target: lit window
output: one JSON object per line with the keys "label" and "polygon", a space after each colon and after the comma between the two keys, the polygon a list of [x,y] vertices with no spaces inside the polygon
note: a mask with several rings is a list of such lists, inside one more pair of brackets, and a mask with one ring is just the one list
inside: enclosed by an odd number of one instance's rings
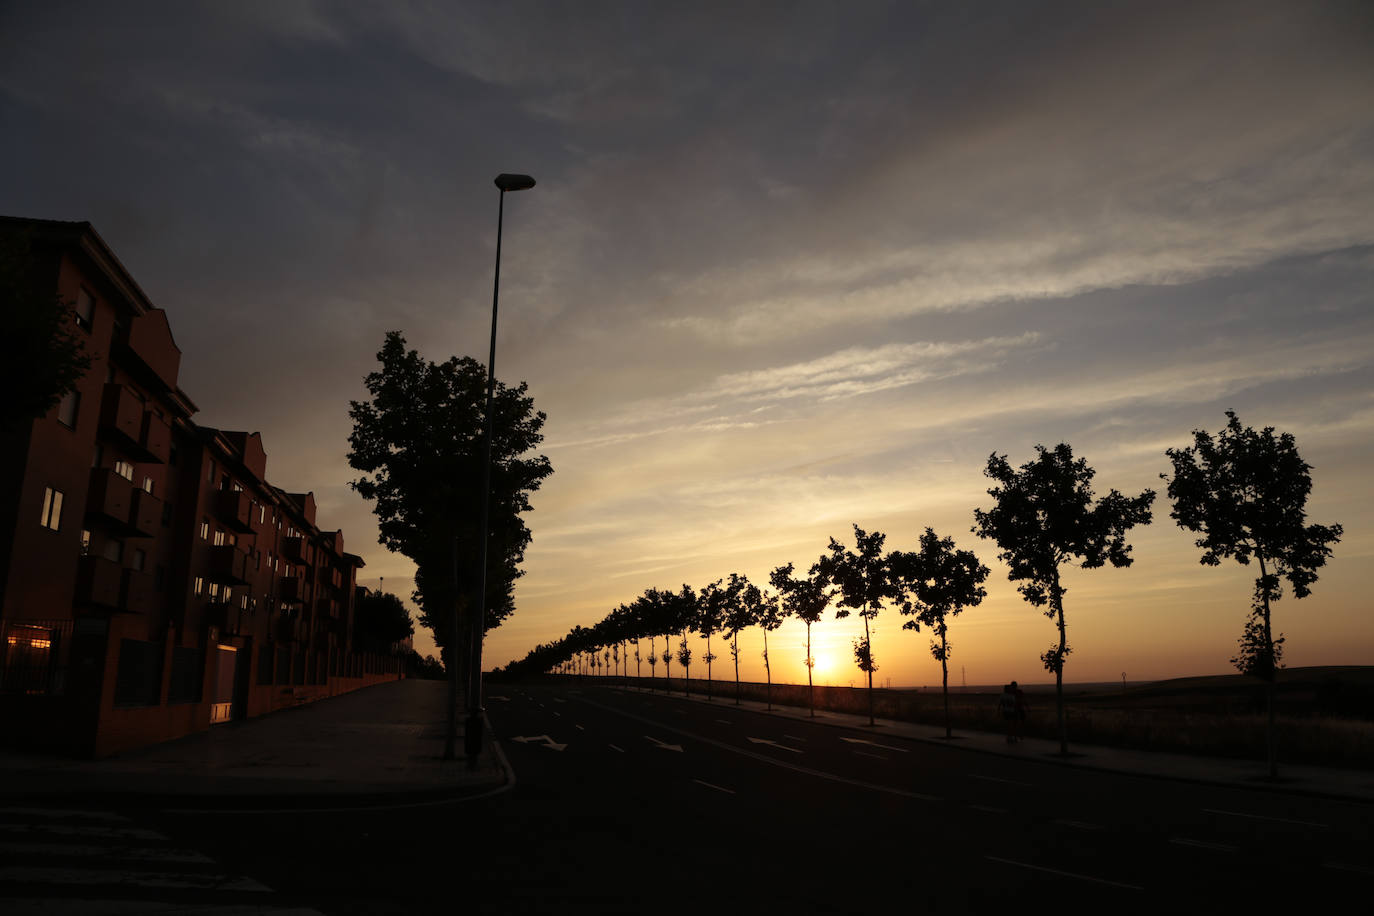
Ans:
{"label": "lit window", "polygon": [[203,577],[196,576],[194,580],[193,593],[197,596],[204,594],[204,581]]}
{"label": "lit window", "polygon": [[234,492],[243,492],[243,487],[237,482],[235,481],[230,483],[230,489]]}
{"label": "lit window", "polygon": [[219,583],[211,583],[209,587],[209,598],[212,603],[217,602],[219,599],[221,587]]}
{"label": "lit window", "polygon": [[87,529],[83,529],[81,533],[81,544],[80,551],[82,556],[88,555],[90,551],[91,539],[91,532]]}
{"label": "lit window", "polygon": [[209,536],[209,526],[208,521],[203,520],[200,526],[199,535],[202,540],[208,540]]}
{"label": "lit window", "polygon": [[77,299],[74,311],[75,322],[79,328],[90,332],[93,323],[94,309],[95,304],[92,296],[84,288],[78,290]]}
{"label": "lit window", "polygon": [[134,480],[134,469],[132,464],[123,460],[115,460],[113,469],[116,474],[130,481]]}
{"label": "lit window", "polygon": [[231,546],[237,546],[237,535],[231,532],[227,534],[226,539],[227,544]]}
{"label": "lit window", "polygon": [[225,532],[221,529],[216,529],[213,541],[214,546],[223,546],[225,543]]}
{"label": "lit window", "polygon": [[142,487],[143,490],[150,494],[154,493],[154,482],[152,478],[145,476]]}
{"label": "lit window", "polygon": [[58,407],[57,418],[60,423],[69,428],[75,428],[80,402],[80,393],[75,391],[70,391],[61,400]]}
{"label": "lit window", "polygon": [[249,597],[245,594],[240,597],[240,606],[242,610],[248,610]]}
{"label": "lit window", "polygon": [[50,488],[45,488],[44,501],[40,523],[44,527],[55,531],[59,530],[63,498],[63,492]]}
{"label": "lit window", "polygon": [[259,516],[260,524],[265,522],[265,505],[261,505],[259,508]]}

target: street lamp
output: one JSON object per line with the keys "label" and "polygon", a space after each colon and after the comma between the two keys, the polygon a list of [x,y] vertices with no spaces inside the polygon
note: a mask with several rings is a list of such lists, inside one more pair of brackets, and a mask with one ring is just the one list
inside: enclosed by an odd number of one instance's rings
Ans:
{"label": "street lamp", "polygon": [[[482,677],[481,673],[487,582],[491,457],[493,432],[494,396],[494,361],[495,357],[504,199],[505,192],[523,190],[535,187],[535,180],[529,175],[501,173],[493,182],[500,191],[497,238],[485,420],[485,456],[483,469],[481,525],[481,562],[476,606],[472,615],[470,664],[464,746],[465,754],[470,762],[475,762],[481,747],[483,720],[483,708],[481,702]],[[458,629],[455,601],[453,632],[456,636]],[[450,735],[457,715],[450,715]],[[452,757],[451,749],[445,756]],[[454,744],[450,738],[449,749]]]}

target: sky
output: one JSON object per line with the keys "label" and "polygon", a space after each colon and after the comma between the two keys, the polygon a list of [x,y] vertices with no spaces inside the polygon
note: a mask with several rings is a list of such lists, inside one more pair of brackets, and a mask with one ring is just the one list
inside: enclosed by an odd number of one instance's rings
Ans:
{"label": "sky", "polygon": [[[205,425],[262,432],[273,484],[316,493],[319,523],[366,560],[360,584],[408,594],[414,566],[378,546],[372,508],[348,487],[348,410],[390,329],[430,359],[486,355],[500,172],[531,173],[539,184],[506,200],[497,377],[524,383],[547,420],[542,451],[555,467],[526,518],[532,534],[512,618],[487,636],[485,664],[502,665],[643,593],[744,573],[760,584],[781,563],[810,567],[832,537],[852,543],[852,524],[886,533],[888,549],[913,549],[927,525],[989,564],[988,598],[952,623],[952,684],[1046,681],[1038,656],[1057,638],[1052,624],[1018,596],[994,545],[971,534],[974,508],[988,508],[987,456],[1029,462],[1036,446],[1066,442],[1095,469],[1097,492],[1159,490],[1153,525],[1132,531],[1133,567],[1067,572],[1068,681],[1137,680],[1228,672],[1249,606],[1252,568],[1199,566],[1200,551],[1168,515],[1165,448],[1188,446],[1192,429],[1221,430],[1232,408],[1246,425],[1292,433],[1314,476],[1308,518],[1346,532],[1309,598],[1275,606],[1289,666],[1374,663],[1369,571],[1374,539],[1374,8],[1366,3],[1246,3],[1234,3],[88,3],[0,4],[0,214],[90,221],[168,318],[182,354],[181,381]],[[927,633],[909,633],[890,607],[874,622],[879,684],[935,685]],[[813,629],[818,683],[860,683],[850,648],[859,622],[827,619]],[[802,628],[789,622],[770,640],[775,680],[805,680]],[[741,676],[762,679],[761,639],[741,638]]]}

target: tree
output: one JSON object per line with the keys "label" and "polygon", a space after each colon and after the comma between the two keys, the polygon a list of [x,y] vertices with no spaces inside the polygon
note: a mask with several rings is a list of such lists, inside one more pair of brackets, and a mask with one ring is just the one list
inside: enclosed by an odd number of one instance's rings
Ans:
{"label": "tree", "polygon": [[1133,562],[1124,534],[1132,527],[1150,523],[1154,491],[1146,489],[1137,497],[1126,497],[1114,489],[1095,503],[1090,483],[1096,472],[1082,459],[1074,460],[1070,446],[1062,442],[1051,451],[1037,444],[1037,458],[1013,471],[1005,456],[990,455],[984,474],[1001,484],[986,491],[996,502],[988,512],[976,508],[974,533],[997,544],[1002,551],[998,557],[1009,565],[1009,580],[1022,583],[1017,589],[1033,607],[1048,607],[1044,614],[1057,623],[1059,641],[1040,656],[1046,669],[1055,673],[1057,721],[1062,754],[1068,753],[1063,697],[1063,666],[1070,649],[1066,637],[1060,567],[1076,560],[1082,569],[1098,568],[1109,562],[1116,568],[1128,566]]}
{"label": "tree", "polygon": [[1285,637],[1273,635],[1272,604],[1283,596],[1281,579],[1287,578],[1297,599],[1305,598],[1343,532],[1341,525],[1306,525],[1305,505],[1311,490],[1310,467],[1300,458],[1292,434],[1275,435],[1273,427],[1243,428],[1235,412],[1227,410],[1228,424],[1214,440],[1206,431],[1194,430],[1194,446],[1166,450],[1175,471],[1166,491],[1173,502],[1171,516],[1184,529],[1203,534],[1195,542],[1203,551],[1200,563],[1216,567],[1226,557],[1248,566],[1253,557],[1259,567],[1249,617],[1233,662],[1241,672],[1262,678],[1266,683],[1268,713],[1267,750],[1270,778],[1277,778],[1274,684]]}
{"label": "tree", "polygon": [[394,645],[412,636],[414,632],[413,621],[401,598],[393,594],[377,592],[366,594],[356,602],[354,613],[354,642],[357,647],[365,651],[384,653],[392,652]]}
{"label": "tree", "polygon": [[736,705],[740,705],[741,693],[738,660],[739,656],[738,637],[739,632],[757,623],[761,596],[759,589],[749,581],[746,576],[731,573],[725,589],[725,606],[726,610],[722,636],[729,640],[730,650],[734,664],[736,687]]}
{"label": "tree", "polygon": [[[380,543],[416,562],[416,599],[422,608],[421,623],[432,630],[446,660],[455,649],[460,673],[468,665],[468,627],[460,625],[458,634],[450,633],[452,607],[474,608],[480,575],[480,530],[486,379],[485,365],[467,357],[453,357],[441,364],[426,361],[407,347],[401,332],[389,332],[378,356],[382,368],[364,378],[372,400],[351,403],[350,465],[364,475],[349,484],[366,499],[375,501]],[[513,587],[531,535],[520,515],[531,510],[529,497],[553,471],[547,457],[523,457],[541,443],[545,414],[536,412],[523,384],[511,389],[497,381],[494,398],[489,544],[485,629],[499,625],[513,610]]]}
{"label": "tree", "polygon": [[692,652],[687,640],[687,634],[696,627],[698,600],[694,590],[689,586],[684,584],[680,593],[665,593],[669,609],[668,616],[680,639],[677,658],[684,670],[684,693],[690,697],[690,663]]}
{"label": "tree", "polygon": [[23,232],[0,231],[0,311],[5,315],[6,331],[0,338],[0,363],[4,372],[4,406],[0,410],[0,430],[16,429],[44,416],[64,398],[91,369],[91,356],[85,351],[81,335],[74,330],[73,309],[52,290],[55,269],[46,284],[33,256],[30,240]]}
{"label": "tree", "polygon": [[781,595],[786,606],[786,612],[803,621],[806,627],[806,665],[808,672],[809,704],[811,717],[815,717],[813,674],[815,661],[811,651],[811,626],[820,620],[831,600],[824,582],[813,574],[804,579],[791,576],[795,567],[791,563],[773,569],[770,575],[770,583]]}
{"label": "tree", "polygon": [[946,733],[946,738],[952,738],[947,664],[952,648],[948,640],[948,618],[956,616],[968,607],[977,606],[987,594],[983,584],[990,572],[971,551],[956,550],[952,537],[940,538],[928,526],[920,539],[920,551],[895,553],[891,557],[892,573],[904,597],[900,612],[915,618],[904,623],[903,628],[918,631],[921,624],[931,629],[937,638],[931,642],[931,654],[941,664]]}
{"label": "tree", "polygon": [[870,620],[876,618],[885,600],[900,597],[891,580],[887,558],[882,552],[886,535],[876,531],[869,533],[853,524],[858,552],[850,551],[832,537],[829,542],[829,554],[823,554],[811,569],[812,574],[838,589],[839,605],[835,618],[842,619],[851,614],[851,609],[857,610],[864,621],[864,637],[853,644],[857,666],[867,674],[870,720],[870,726],[876,725],[872,679],[877,667],[871,644]]}
{"label": "tree", "polygon": [[728,595],[722,587],[722,580],[716,580],[703,588],[700,593],[697,621],[697,631],[706,641],[706,652],[703,658],[707,665],[708,675],[708,701],[713,700],[712,679],[712,663],[716,657],[711,650],[711,636],[720,629],[724,619]]}
{"label": "tree", "polygon": [[757,621],[764,633],[764,648],[762,654],[766,675],[766,694],[767,708],[771,711],[771,667],[768,648],[768,633],[777,630],[788,615],[788,611],[780,596],[776,599],[769,592],[761,591],[759,595],[759,602],[757,612]]}

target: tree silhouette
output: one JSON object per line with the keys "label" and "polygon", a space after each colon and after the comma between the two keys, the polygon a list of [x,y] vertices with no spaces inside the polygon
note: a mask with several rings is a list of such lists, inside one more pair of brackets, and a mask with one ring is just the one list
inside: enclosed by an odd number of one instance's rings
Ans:
{"label": "tree silhouette", "polygon": [[794,565],[789,563],[771,570],[770,583],[779,592],[786,606],[786,612],[803,621],[806,627],[806,664],[808,676],[808,689],[810,716],[815,717],[813,673],[814,663],[811,648],[811,626],[820,620],[831,599],[823,581],[813,574],[805,578],[793,577]]}
{"label": "tree silhouette", "polygon": [[1250,614],[1233,663],[1244,673],[1262,678],[1266,683],[1268,713],[1267,750],[1270,778],[1277,778],[1274,686],[1285,637],[1273,635],[1271,604],[1283,596],[1281,579],[1287,578],[1297,599],[1305,598],[1343,532],[1341,525],[1306,525],[1305,505],[1311,490],[1310,466],[1301,460],[1292,434],[1274,435],[1274,427],[1243,428],[1235,412],[1227,410],[1228,424],[1214,440],[1206,431],[1194,430],[1194,446],[1165,450],[1175,470],[1173,480],[1164,475],[1174,507],[1171,514],[1181,527],[1203,535],[1194,542],[1204,551],[1200,563],[1216,567],[1226,557],[1248,566],[1253,557],[1259,565]]}
{"label": "tree silhouette", "polygon": [[738,635],[740,631],[754,625],[757,621],[758,606],[761,598],[758,588],[751,583],[746,576],[731,572],[725,590],[725,603],[726,611],[722,634],[729,640],[730,650],[734,664],[736,688],[736,705],[740,705],[740,692]]}
{"label": "tree silhouette", "polygon": [[764,635],[764,649],[762,655],[765,664],[767,709],[771,710],[771,666],[768,647],[768,633],[777,630],[788,615],[788,611],[780,596],[776,598],[766,591],[760,592],[757,619]]}
{"label": "tree silhouette", "polygon": [[920,551],[895,553],[891,557],[892,573],[904,597],[900,613],[915,617],[903,624],[903,628],[918,631],[922,624],[931,629],[937,638],[931,642],[931,654],[941,664],[946,733],[946,738],[952,738],[947,662],[952,648],[948,640],[948,618],[956,616],[967,607],[977,606],[987,594],[982,584],[990,572],[971,551],[956,550],[952,537],[940,538],[928,526],[920,539]]}
{"label": "tree silhouette", "polygon": [[711,650],[711,636],[720,629],[725,617],[727,596],[722,586],[722,580],[716,580],[703,588],[700,593],[697,621],[697,631],[706,641],[706,652],[703,658],[707,665],[708,675],[708,701],[713,699],[712,678],[712,663],[716,657]]}
{"label": "tree silhouette", "polygon": [[413,622],[401,598],[391,593],[370,592],[359,597],[355,603],[353,626],[354,643],[360,649],[371,652],[390,652],[394,645],[413,635],[414,629]]}
{"label": "tree silhouette", "polygon": [[684,670],[684,694],[690,697],[690,663],[692,652],[687,640],[687,634],[697,626],[698,600],[694,590],[689,586],[684,584],[680,593],[668,595],[672,619],[680,638],[677,657]]}
{"label": "tree silhouette", "polygon": [[898,598],[899,594],[891,580],[887,558],[881,553],[886,536],[879,532],[867,533],[854,523],[857,552],[851,551],[831,537],[829,544],[829,554],[823,554],[811,569],[812,574],[838,589],[839,609],[836,614],[837,620],[849,616],[851,609],[857,610],[864,621],[864,637],[854,643],[855,660],[859,668],[867,674],[870,720],[870,726],[875,725],[872,677],[878,667],[872,650],[870,620],[877,617],[884,600]]}
{"label": "tree silhouette", "polygon": [[1061,754],[1068,754],[1063,698],[1063,666],[1070,649],[1066,637],[1060,567],[1077,559],[1081,569],[1099,568],[1109,561],[1116,568],[1133,563],[1124,535],[1131,527],[1150,523],[1154,491],[1146,489],[1137,497],[1126,497],[1114,489],[1094,504],[1090,483],[1096,472],[1082,459],[1074,460],[1070,446],[1062,442],[1051,451],[1037,444],[1037,458],[1014,471],[1004,456],[991,455],[984,473],[1000,484],[986,491],[996,502],[990,510],[975,509],[975,534],[994,541],[1002,551],[997,556],[1009,565],[1009,580],[1021,582],[1017,589],[1033,607],[1047,607],[1046,616],[1057,623],[1059,641],[1040,656],[1045,667],[1056,675],[1056,709]]}
{"label": "tree silhouette", "polygon": [[[408,350],[401,332],[391,331],[377,356],[382,370],[368,374],[364,381],[372,400],[350,402],[349,464],[364,475],[349,485],[375,505],[380,543],[416,562],[416,597],[423,611],[419,622],[431,629],[447,660],[450,649],[458,649],[456,671],[469,666],[468,626],[451,633],[452,608],[473,608],[482,573],[476,560],[459,565],[457,557],[480,558],[480,486],[485,453],[486,367],[473,359],[452,357],[440,365],[423,360],[415,350]],[[495,383],[491,455],[489,546],[485,629],[495,627],[513,611],[513,588],[531,535],[520,515],[531,510],[529,497],[553,471],[547,457],[523,457],[541,443],[545,414],[535,411],[524,384],[511,388]]]}

